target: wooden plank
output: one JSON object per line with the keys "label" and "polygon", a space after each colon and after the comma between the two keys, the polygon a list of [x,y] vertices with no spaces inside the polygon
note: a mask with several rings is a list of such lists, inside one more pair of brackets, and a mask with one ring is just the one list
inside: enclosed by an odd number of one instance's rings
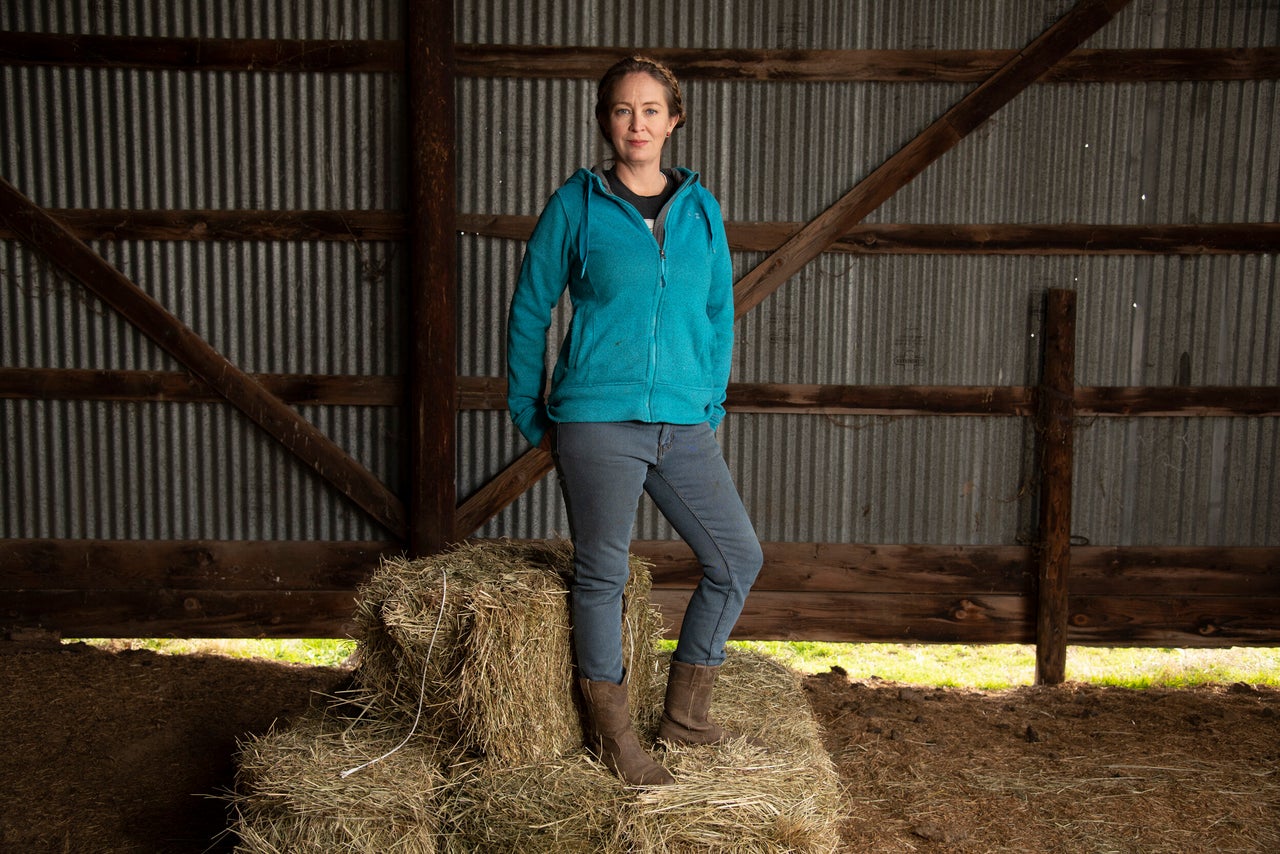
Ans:
{"label": "wooden plank", "polygon": [[479,490],[464,501],[457,511],[454,541],[460,541],[471,536],[490,519],[516,499],[552,470],[554,463],[550,454],[538,448],[532,448]]}
{"label": "wooden plank", "polygon": [[[732,635],[736,639],[796,641],[927,643],[1032,643],[1034,636],[1034,619],[1027,597],[997,595],[969,598],[922,594],[896,594],[874,595],[823,593],[781,593],[764,591],[751,593]],[[666,638],[676,638],[691,590],[655,589],[649,599],[663,616]]]}
{"label": "wooden plank", "polygon": [[1074,466],[1074,428],[1075,292],[1051,288],[1046,296],[1046,309],[1042,384],[1038,390],[1039,410],[1036,425],[1040,454],[1037,627],[1036,632],[1036,679],[1038,684],[1059,684],[1064,681],[1068,627],[1068,580],[1070,575],[1072,482]]}
{"label": "wooden plank", "polygon": [[19,591],[5,594],[6,610],[0,617],[0,630],[41,629],[63,637],[292,638],[351,638],[355,631],[354,618],[356,595],[350,590],[316,591],[222,591],[174,589],[170,590],[44,591]]}
{"label": "wooden plank", "polygon": [[1069,643],[1083,645],[1126,647],[1131,646],[1188,647],[1280,646],[1280,626],[1276,616],[1280,611],[1280,597],[1217,597],[1181,598],[1113,595],[1105,597],[1071,596]]}
{"label": "wooden plank", "polygon": [[238,39],[126,36],[24,32],[0,32],[0,65],[56,65],[76,67],[107,67],[200,70],[295,72],[395,72],[403,68],[403,43],[395,40],[340,40]]}
{"label": "wooden plank", "polygon": [[[202,381],[188,373],[169,371],[0,368],[0,398],[55,400],[90,400],[144,402],[221,402],[223,398]],[[389,376],[273,374],[254,374],[249,376],[273,395],[292,405],[399,406],[404,399],[400,378]]]}
{"label": "wooden plank", "polygon": [[1172,387],[1080,387],[1075,390],[1076,411],[1083,415],[1118,416],[1275,416],[1280,415],[1280,386],[1176,386]]}
{"label": "wooden plank", "polygon": [[[725,408],[732,412],[897,415],[1033,416],[1035,411],[1032,389],[1022,386],[863,386],[755,383],[729,383]],[[1076,387],[1075,408],[1078,415],[1129,416],[1280,416],[1280,386],[1180,386],[1176,387]],[[500,377],[459,377],[459,409],[502,411],[506,409],[506,380]]]}
{"label": "wooden plank", "polygon": [[[1031,388],[1018,386],[875,386],[752,383],[729,383],[725,408],[732,412],[773,413],[908,415],[928,414],[1028,416],[1034,412]],[[499,377],[460,377],[460,410],[506,410],[506,381]]]}
{"label": "wooden plank", "polygon": [[[829,252],[860,255],[904,254],[1065,256],[1070,255],[1161,255],[1272,254],[1280,252],[1280,223],[1150,224],[996,224],[858,224],[849,228],[828,247]],[[804,227],[801,223],[726,222],[726,231],[732,249],[750,251],[774,251]],[[505,229],[513,230],[518,223],[510,223]],[[496,229],[499,223],[486,224]]]}
{"label": "wooden plank", "polygon": [[[905,643],[1034,643],[1034,618],[1029,598],[990,596],[957,600],[945,596],[895,595],[791,594],[752,592],[732,637],[755,640]],[[1275,619],[1280,599],[1220,598],[1174,601],[1155,598],[1072,597],[1069,644],[1118,647],[1139,646],[1189,647],[1280,646],[1280,627]],[[690,590],[654,590],[650,599],[664,617],[664,637],[676,638]]]}
{"label": "wooden plank", "polygon": [[[836,238],[826,251],[862,255],[888,254],[1133,255],[1273,254],[1280,252],[1280,222],[1257,223],[1171,224],[1031,224],[1009,223],[975,224],[855,224]],[[729,245],[735,251],[775,251],[798,233],[805,223],[732,221],[725,223]],[[458,220],[459,232],[501,239],[527,240],[537,218],[515,215],[461,214]]]}
{"label": "wooden plank", "polygon": [[[81,240],[144,240],[169,241],[244,240],[285,241],[397,241],[405,239],[407,232],[404,214],[393,211],[358,210],[247,210],[51,209],[47,212]],[[14,233],[0,226],[0,238],[14,238]]]}
{"label": "wooden plank", "polygon": [[1111,20],[1129,0],[1080,0],[1068,13],[1018,54],[831,206],[740,279],[735,287],[736,316],[749,312],[839,238],[960,141],[1078,45]]}
{"label": "wooden plank", "polygon": [[[1016,57],[1016,50],[932,50],[928,49],[818,50],[665,48],[653,46],[643,48],[644,53],[668,64],[681,79],[777,81],[921,83],[928,82],[981,82]],[[1280,48],[1072,50],[1037,82],[1148,82],[1152,81],[1277,79],[1280,75]],[[460,76],[597,80],[605,68],[633,51],[627,48],[567,47],[466,44],[457,47]]]}
{"label": "wooden plank", "polygon": [[[401,548],[393,541],[279,541],[4,539],[0,541],[0,590],[201,587],[230,590],[253,589],[304,590],[354,587],[364,581],[383,555],[398,554]],[[754,589],[783,592],[1002,594],[1035,595],[1035,563],[1031,547],[1016,545],[914,545],[794,542],[764,542],[765,565]],[[1069,590],[1086,596],[1152,596],[1185,599],[1208,597],[1280,597],[1280,547],[1072,547]],[[651,564],[654,587],[691,590],[701,573],[689,547],[682,541],[636,540],[631,551]]]}
{"label": "wooden plank", "polygon": [[374,476],[325,435],[229,361],[161,305],[8,183],[0,178],[0,220],[20,235],[22,239],[96,294],[121,315],[222,396],[317,473],[395,535],[402,538],[407,534],[403,508],[398,498]]}
{"label": "wooden plank", "polygon": [[[0,65],[26,65],[283,72],[401,72],[405,66],[402,43],[393,40],[235,39],[125,36],[0,31]],[[900,49],[864,50],[698,49],[647,47],[642,51],[671,65],[682,78],[724,80],[915,82],[980,82],[1015,56],[1014,50],[962,50]],[[1280,78],[1280,48],[1119,49],[1074,50],[1047,74],[1041,82],[1135,82],[1217,80],[1271,80]],[[632,51],[625,48],[465,44],[456,46],[460,76],[596,80],[608,65]]]}
{"label": "wooden plank", "polygon": [[1045,75],[1044,82],[1162,82],[1230,80],[1280,80],[1280,48],[1270,46],[1257,48],[1173,48],[1114,50],[1099,49],[1074,51]]}
{"label": "wooden plank", "polygon": [[458,377],[459,395],[458,406],[460,410],[484,410],[505,412],[507,408],[507,382],[505,377]]}
{"label": "wooden plank", "polygon": [[914,415],[920,414],[1028,416],[1033,412],[1031,389],[1018,386],[876,386],[797,384],[729,383],[725,408],[736,412],[778,413]]}
{"label": "wooden plank", "polygon": [[1100,597],[1144,595],[1179,599],[1216,596],[1280,598],[1280,547],[1206,547],[1174,546],[1156,547],[1074,546],[1071,551],[1070,590],[1075,595]]}
{"label": "wooden plank", "polygon": [[[69,637],[352,637],[356,598],[354,591],[224,591],[201,589],[5,592],[0,630],[41,629]],[[1035,630],[1030,601],[1026,597],[993,596],[965,599],[921,595],[878,595],[786,594],[753,592],[732,637],[739,639],[903,643],[1033,643]],[[1119,647],[1140,646],[1219,648],[1231,646],[1280,646],[1280,631],[1274,615],[1280,611],[1280,598],[1211,598],[1181,601],[1147,597],[1115,598],[1072,597],[1070,644]],[[655,590],[650,599],[665,617],[665,636],[675,638],[690,590]]]}
{"label": "wooden plank", "polygon": [[[1029,417],[1034,414],[1033,390],[1023,386],[862,386],[730,383],[725,407],[733,412],[857,415],[944,415]],[[52,400],[94,400],[144,402],[209,402],[223,399],[200,380],[183,372],[0,367],[0,398]],[[1240,386],[1171,387],[1076,387],[1075,404],[1077,415],[1119,417],[1271,417],[1280,415],[1280,387]],[[393,376],[256,374],[249,375],[274,395],[292,405],[401,406],[404,394],[401,379]],[[506,411],[506,380],[501,377],[457,377],[458,411]]]}
{"label": "wooden plank", "polygon": [[[762,542],[766,562],[752,591],[799,592],[960,594],[965,595],[1007,594],[1029,596],[1035,591],[1031,548],[1023,546],[900,545],[796,542]],[[636,541],[632,543],[631,552],[650,563],[654,589],[691,589],[701,577],[701,569],[690,548],[682,541]]]}
{"label": "wooden plank", "polygon": [[[355,591],[385,554],[399,551],[395,542],[317,542],[0,540],[0,628],[43,628],[69,636],[345,637]],[[736,636],[757,639],[947,643],[1033,643],[1035,598],[1029,589],[1029,549],[1018,546],[918,546],[797,543],[765,543],[766,565]],[[1183,646],[1280,645],[1279,548],[1076,547],[1072,583],[1080,589],[1069,598],[1069,643],[1100,645],[1162,645]],[[690,594],[696,569],[684,543],[636,541],[633,552],[655,562],[654,602],[679,615]]]}
{"label": "wooden plank", "polygon": [[[1144,224],[856,224],[832,243],[828,252],[862,255],[903,254],[1104,255],[1280,254],[1280,223],[1266,223]],[[399,241],[408,236],[404,214],[392,211],[48,209],[81,240],[180,240]],[[805,225],[801,222],[726,222],[729,245],[736,251],[775,251]],[[457,232],[501,239],[528,240],[537,217],[518,215],[458,214]],[[0,239],[16,236],[0,228]]]}
{"label": "wooden plank", "polygon": [[452,0],[411,0],[408,10],[407,67],[409,150],[410,239],[409,304],[409,374],[406,399],[409,440],[409,510],[408,551],[411,557],[437,552],[453,541],[456,524],[457,303],[455,122]]}
{"label": "wooden plank", "polygon": [[331,589],[351,590],[364,583],[385,555],[401,554],[404,548],[392,541],[280,541],[0,539],[0,591],[6,596],[19,590],[150,590],[192,588],[214,589],[226,592],[241,590],[309,591]]}

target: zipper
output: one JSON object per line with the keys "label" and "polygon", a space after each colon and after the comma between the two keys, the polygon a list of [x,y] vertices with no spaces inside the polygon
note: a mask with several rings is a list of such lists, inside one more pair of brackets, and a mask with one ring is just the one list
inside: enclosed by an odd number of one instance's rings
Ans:
{"label": "zipper", "polygon": [[658,213],[651,231],[637,210],[609,190],[607,182],[600,175],[595,175],[606,196],[629,211],[633,220],[639,220],[641,225],[650,235],[658,252],[659,270],[658,288],[651,325],[646,376],[647,393],[645,399],[646,419],[653,421],[653,401],[656,390],[656,378],[658,354],[658,323],[667,283],[667,257],[665,253],[665,220],[670,209],[680,197],[689,193],[696,178],[696,173],[685,179]]}
{"label": "zipper", "polygon": [[658,355],[658,325],[666,289],[666,260],[665,249],[659,246],[659,270],[658,291],[655,301],[652,319],[649,349],[649,361],[647,373],[647,379],[646,414],[649,421],[653,421],[653,400],[656,390],[656,378]]}

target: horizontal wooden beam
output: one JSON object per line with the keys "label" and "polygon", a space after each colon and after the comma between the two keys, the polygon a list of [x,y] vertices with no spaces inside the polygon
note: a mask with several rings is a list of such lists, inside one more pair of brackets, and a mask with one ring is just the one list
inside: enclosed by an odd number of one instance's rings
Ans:
{"label": "horizontal wooden beam", "polygon": [[[284,637],[349,637],[357,592],[384,555],[400,551],[394,542],[0,540],[0,629],[42,628],[65,636]],[[954,643],[1032,643],[1034,639],[1033,557],[1028,546],[906,545],[765,542],[766,563],[734,636],[747,639]],[[1071,551],[1068,642],[1112,646],[1177,646],[1280,645],[1280,548],[1074,546]],[[665,631],[672,637],[699,572],[691,553],[683,542],[635,541],[631,551],[653,564],[653,602],[670,617]]]}
{"label": "horizontal wooden beam", "polygon": [[[1034,411],[1034,389],[1022,386],[867,386],[824,384],[729,383],[726,409],[743,413],[911,415],[1028,416]],[[222,399],[201,381],[184,372],[71,369],[0,368],[0,399],[83,400],[174,402],[208,402]],[[1180,386],[1172,387],[1077,387],[1075,411],[1086,416],[1154,417],[1280,416],[1280,387],[1236,386]],[[399,406],[402,402],[401,379],[393,376],[252,374],[253,379],[282,400],[293,405]],[[500,377],[459,377],[459,411],[506,410],[506,381]]]}
{"label": "horizontal wooden beam", "polygon": [[[971,598],[953,597],[942,594],[896,594],[784,593],[764,591],[751,593],[731,636],[735,639],[750,640],[911,643],[956,643],[969,644],[1014,643],[1034,643],[1034,602],[1025,596],[995,595]],[[691,591],[666,588],[653,590],[649,598],[663,616],[665,638],[677,638]]]}
{"label": "horizontal wooden beam", "polygon": [[[880,594],[944,593],[952,596],[1035,595],[1036,571],[1032,547],[1011,545],[905,545],[790,542],[764,542],[765,565],[753,591]],[[1130,547],[1072,546],[1068,585],[1072,594],[1093,596],[1216,597],[1249,597],[1280,598],[1280,548],[1254,547]],[[692,589],[702,572],[690,548],[681,541],[637,541],[632,542],[631,551],[650,563],[654,588]]]}
{"label": "horizontal wooden beam", "polygon": [[[216,402],[224,399],[200,379],[184,372],[166,371],[0,368],[0,398],[18,398],[56,400],[97,400],[171,402]],[[390,376],[249,374],[272,395],[292,405],[399,406],[403,399],[401,378]]]}
{"label": "horizontal wooden beam", "polygon": [[[1015,55],[1013,50],[934,50],[930,49],[822,50],[668,48],[657,47],[619,48],[461,44],[455,46],[457,75],[481,78],[505,77],[596,80],[615,60],[637,50],[666,62],[684,79],[910,83],[983,81]],[[57,65],[75,67],[116,67],[214,71],[311,72],[404,72],[403,43],[391,40],[227,39],[4,32],[0,33],[0,65]],[[1280,79],[1280,48],[1105,49],[1075,50],[1045,76],[1043,82],[1136,82]]]}
{"label": "horizontal wooden beam", "polygon": [[351,590],[293,591],[246,591],[172,588],[144,590],[29,590],[3,594],[8,613],[0,614],[0,638],[7,631],[36,628],[64,637],[273,638],[351,638],[355,632],[356,593]]}
{"label": "horizontal wooden beam", "polygon": [[[37,628],[66,637],[224,637],[228,638],[353,637],[356,595],[355,591],[237,591],[166,589],[162,590],[26,591],[4,594],[6,613],[0,617],[0,632]],[[751,594],[732,637],[745,640],[910,643],[1034,643],[1034,623],[1030,598],[1005,595],[962,598],[925,594],[792,594],[761,592]],[[1098,598],[1071,596],[1068,644],[1115,647],[1157,646],[1177,647],[1280,646],[1280,631],[1273,616],[1280,611],[1280,598],[1165,600],[1150,598]],[[691,590],[654,589],[650,600],[665,617],[664,636],[674,639]]]}
{"label": "horizontal wooden beam", "polygon": [[58,539],[0,539],[0,595],[23,589],[70,590],[118,589],[122,590],[213,589],[228,591],[284,591],[351,590],[364,583],[384,555],[401,554],[403,545],[390,541],[143,540]]}
{"label": "horizontal wooden beam", "polygon": [[[925,254],[958,255],[1199,255],[1280,253],[1280,223],[1160,224],[1061,224],[861,224],[851,227],[828,248],[829,252],[859,255],[910,255]],[[730,223],[726,225],[732,248],[747,251],[771,251],[782,244],[800,229],[799,223]]]}
{"label": "horizontal wooden beam", "polygon": [[[395,211],[365,210],[237,210],[189,209],[167,210],[143,209],[51,209],[47,212],[82,240],[226,241],[401,241],[408,235],[405,215]],[[0,237],[13,237],[12,232],[0,231]]]}
{"label": "horizontal wooden beam", "polygon": [[1071,595],[1069,599],[1068,644],[1108,646],[1214,647],[1235,646],[1280,646],[1280,628],[1275,615],[1280,612],[1280,598],[1182,597],[1113,596],[1101,597]]}
{"label": "horizontal wooden beam", "polygon": [[[828,248],[829,252],[863,255],[897,254],[1018,255],[1183,255],[1280,253],[1280,223],[1150,224],[1137,225],[1064,223],[1058,224],[860,224],[852,226]],[[797,222],[735,222],[725,223],[731,250],[772,252],[796,234],[805,224]],[[458,217],[459,232],[502,239],[527,240],[536,221],[534,216],[465,214]]]}
{"label": "horizontal wooden beam", "polygon": [[[1030,644],[1035,642],[1034,610],[1031,598],[997,595],[959,599],[943,595],[917,594],[862,595],[854,594],[790,594],[753,591],[731,637],[736,639],[796,641],[979,644]],[[1070,596],[1067,644],[1116,647],[1173,647],[1280,646],[1280,630],[1274,618],[1280,599],[1238,599],[1216,598],[1191,601],[1117,597],[1103,599]],[[651,600],[665,618],[664,636],[674,639],[679,636],[680,620],[692,592],[660,588],[651,594]]]}
{"label": "horizontal wooden beam", "polygon": [[[741,80],[798,82],[971,83],[984,81],[1019,53],[1013,50],[931,50],[927,49],[841,50],[782,50],[756,49],[543,47],[504,45],[458,45],[456,50],[459,76],[597,80],[608,66],[632,52],[642,52],[668,64],[682,80]],[[1158,81],[1275,79],[1280,77],[1280,48],[1265,47],[1208,49],[1075,49],[1038,82],[1153,82]]]}
{"label": "horizontal wooden beam", "polygon": [[[0,592],[31,588],[62,589],[159,589],[173,587],[243,590],[315,590],[352,588],[364,582],[383,556],[399,553],[401,547],[392,541],[289,541],[0,539]],[[765,565],[755,590],[873,594],[933,592],[955,595],[1028,595],[1034,583],[1033,553],[1029,545],[920,545],[794,542],[765,542]],[[1069,585],[1073,593],[1091,596],[1133,595],[1135,587],[1150,596],[1280,597],[1280,548],[1257,547],[1129,546],[1073,546]],[[635,540],[630,550],[650,565],[654,587],[693,588],[701,574],[691,549],[682,541]]]}
{"label": "horizontal wooden beam", "polygon": [[55,65],[75,67],[110,67],[215,71],[325,72],[400,72],[404,65],[404,44],[397,40],[321,40],[158,37],[51,33],[9,31],[0,33],[0,65]]}
{"label": "horizontal wooden beam", "polygon": [[[836,240],[827,251],[854,255],[915,254],[976,255],[1165,255],[1280,254],[1280,223],[1166,224],[857,224]],[[52,209],[48,211],[81,240],[200,240],[401,241],[407,237],[404,215],[393,211],[332,211]],[[731,250],[769,252],[786,243],[804,224],[797,222],[730,222],[725,224]],[[527,241],[537,217],[521,215],[460,214],[457,223],[459,234]],[[0,239],[16,236],[10,231],[0,230]]]}
{"label": "horizontal wooden beam", "polygon": [[1075,391],[1075,410],[1078,415],[1103,416],[1171,416],[1175,417],[1254,416],[1272,417],[1280,415],[1280,386],[1182,386],[1160,387],[1079,387]]}

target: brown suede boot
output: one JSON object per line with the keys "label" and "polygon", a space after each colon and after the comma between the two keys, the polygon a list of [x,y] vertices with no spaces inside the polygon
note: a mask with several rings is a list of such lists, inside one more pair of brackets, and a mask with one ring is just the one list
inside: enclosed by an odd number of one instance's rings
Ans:
{"label": "brown suede boot", "polygon": [[666,691],[665,704],[658,735],[660,739],[672,744],[688,744],[697,745],[714,744],[735,738],[737,734],[725,731],[722,727],[708,719],[712,691],[719,671],[718,667],[688,664],[672,659]]}
{"label": "brown suede boot", "polygon": [[664,785],[674,783],[674,778],[642,748],[633,730],[629,710],[626,680],[621,684],[580,678],[579,682],[586,704],[594,734],[598,758],[626,784],[640,786]]}

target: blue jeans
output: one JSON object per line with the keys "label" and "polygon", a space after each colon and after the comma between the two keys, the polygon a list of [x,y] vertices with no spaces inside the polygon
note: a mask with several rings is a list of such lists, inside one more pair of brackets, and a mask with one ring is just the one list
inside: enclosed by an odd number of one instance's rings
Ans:
{"label": "blue jeans", "polygon": [[621,638],[623,589],[629,574],[630,545],[640,494],[646,491],[675,530],[692,548],[704,572],[686,609],[673,658],[685,663],[715,666],[725,661],[724,647],[763,562],[760,544],[708,423],[685,425],[621,422],[557,424],[551,441],[575,550],[571,601],[574,640],[580,675],[590,680],[620,682],[624,676]]}

